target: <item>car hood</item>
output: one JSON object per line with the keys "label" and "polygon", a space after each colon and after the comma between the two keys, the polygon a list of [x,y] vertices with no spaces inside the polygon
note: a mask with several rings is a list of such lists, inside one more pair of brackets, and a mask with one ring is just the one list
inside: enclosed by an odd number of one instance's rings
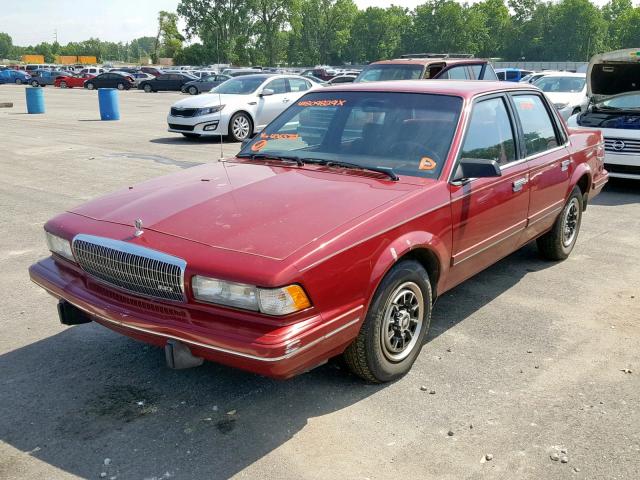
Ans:
{"label": "car hood", "polygon": [[602,54],[596,55],[591,59],[587,71],[587,94],[594,104],[618,94],[640,90],[640,84],[638,80],[640,77],[640,48],[614,51]]}
{"label": "car hood", "polygon": [[208,93],[186,98],[177,102],[172,106],[175,108],[200,108],[221,105],[225,105],[241,103],[245,103],[251,101],[257,101],[257,97],[253,94],[247,95],[219,94]]}
{"label": "car hood", "polygon": [[218,248],[282,260],[313,241],[349,222],[422,187],[414,184],[390,181],[371,176],[320,170],[315,167],[305,168],[261,165],[239,162],[220,162],[196,167],[174,174],[149,181],[89,202],[70,211],[97,220],[131,226],[133,234],[135,219],[141,219],[144,228]]}

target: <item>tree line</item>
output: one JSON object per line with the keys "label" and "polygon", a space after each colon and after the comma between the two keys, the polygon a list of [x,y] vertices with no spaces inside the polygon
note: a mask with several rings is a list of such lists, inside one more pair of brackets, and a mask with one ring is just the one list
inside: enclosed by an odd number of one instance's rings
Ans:
{"label": "tree line", "polygon": [[[157,36],[140,38],[126,43],[102,42],[96,39],[64,45],[44,43],[27,47],[14,47],[8,35],[0,33],[0,57],[28,53],[43,53],[48,61],[53,61],[53,55],[95,55],[102,61],[117,59],[136,63],[141,56],[173,57],[177,64],[202,65],[221,62],[242,65],[277,65],[310,66],[318,64],[362,64],[407,53],[426,52],[470,53],[482,57],[534,61],[587,61],[592,54],[622,48],[640,47],[640,7],[634,7],[631,0],[611,0],[600,8],[587,0],[561,0],[554,2],[535,0],[482,0],[474,4],[460,3],[453,0],[429,0],[412,10],[399,6],[358,8],[352,0],[181,0],[175,12],[159,12]],[[183,33],[178,28],[179,17],[184,20],[186,27]]]}

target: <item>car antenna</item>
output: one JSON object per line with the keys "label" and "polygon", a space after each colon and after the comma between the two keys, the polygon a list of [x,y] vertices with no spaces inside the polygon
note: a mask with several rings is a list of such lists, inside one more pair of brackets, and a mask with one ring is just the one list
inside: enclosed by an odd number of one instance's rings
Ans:
{"label": "car antenna", "polygon": [[[224,160],[223,141],[223,137],[221,133],[221,128],[222,114],[220,110],[219,115],[220,119],[219,121],[218,130],[220,134],[220,156],[218,161],[220,162]],[[216,44],[217,64],[218,62],[217,69],[220,70],[220,63],[219,40],[219,32],[216,32]],[[218,90],[219,105],[222,106],[221,99],[221,95]],[[214,88],[218,89],[219,85]],[[217,76],[220,73],[218,72]]]}

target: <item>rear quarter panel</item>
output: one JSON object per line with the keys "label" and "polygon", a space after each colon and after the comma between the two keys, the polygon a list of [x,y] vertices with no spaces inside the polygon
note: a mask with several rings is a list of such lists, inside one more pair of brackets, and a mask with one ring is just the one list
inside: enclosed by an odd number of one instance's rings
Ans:
{"label": "rear quarter panel", "polygon": [[568,128],[570,142],[569,147],[574,164],[574,168],[569,186],[569,192],[573,189],[584,175],[588,175],[589,180],[587,193],[592,197],[598,193],[608,178],[608,174],[604,168],[604,143],[601,131],[594,129],[581,129]]}

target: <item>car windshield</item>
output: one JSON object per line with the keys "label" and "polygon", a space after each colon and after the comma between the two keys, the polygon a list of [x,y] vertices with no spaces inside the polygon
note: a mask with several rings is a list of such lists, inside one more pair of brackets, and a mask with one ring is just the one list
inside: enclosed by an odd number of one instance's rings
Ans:
{"label": "car windshield", "polygon": [[241,150],[239,156],[246,157],[259,154],[271,157],[295,157],[307,163],[345,162],[364,168],[392,169],[397,175],[438,178],[447,156],[458,121],[462,101],[459,97],[443,95],[391,92],[316,92],[307,94],[289,108]]}
{"label": "car windshield", "polygon": [[551,93],[554,92],[558,92],[573,93],[582,91],[585,85],[585,77],[557,76],[548,76],[540,78],[533,84],[542,90],[542,91]]}
{"label": "car windshield", "polygon": [[386,81],[395,80],[403,80],[418,79],[422,77],[423,65],[403,64],[375,64],[367,67],[360,74],[355,81],[360,82]]}
{"label": "car windshield", "polygon": [[640,109],[640,92],[634,92],[626,94],[618,95],[603,101],[597,104],[596,108],[605,109],[628,110],[636,110]]}
{"label": "car windshield", "polygon": [[262,76],[249,76],[245,77],[239,77],[231,79],[212,89],[211,92],[223,94],[237,94],[248,95],[256,91],[258,88],[268,77]]}

